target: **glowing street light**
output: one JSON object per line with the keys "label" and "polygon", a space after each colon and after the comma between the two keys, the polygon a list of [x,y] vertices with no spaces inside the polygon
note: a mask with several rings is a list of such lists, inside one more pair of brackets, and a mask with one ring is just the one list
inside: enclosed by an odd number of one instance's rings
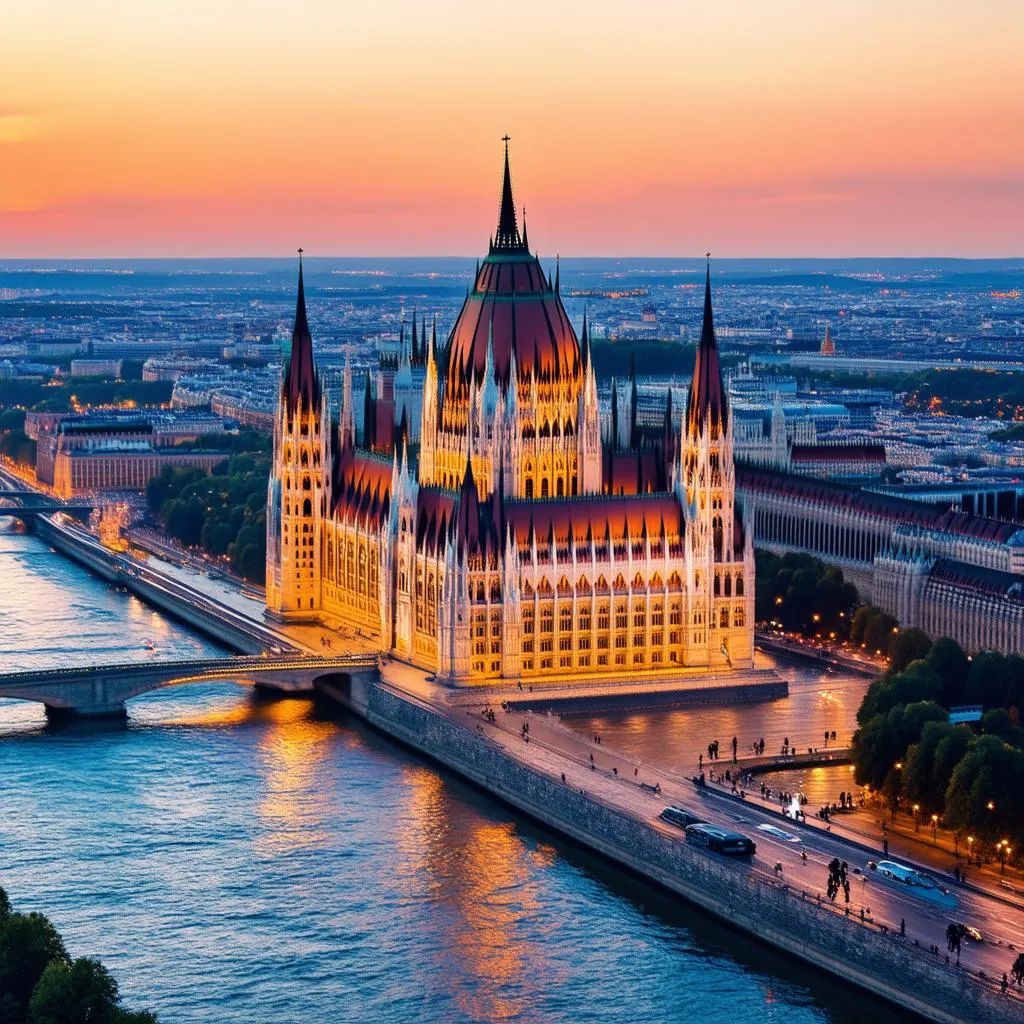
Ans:
{"label": "glowing street light", "polygon": [[919,813],[920,806],[918,803],[914,803],[912,806],[914,816],[915,832],[919,831]]}
{"label": "glowing street light", "polygon": [[938,815],[934,813],[931,816],[933,836],[933,841],[937,840],[936,839]]}

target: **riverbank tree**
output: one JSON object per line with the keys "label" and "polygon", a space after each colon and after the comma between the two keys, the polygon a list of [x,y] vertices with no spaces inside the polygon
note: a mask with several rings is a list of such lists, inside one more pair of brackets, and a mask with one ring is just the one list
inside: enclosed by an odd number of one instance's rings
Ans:
{"label": "riverbank tree", "polygon": [[5,1024],[156,1024],[157,1018],[148,1011],[131,1011],[122,1007],[117,983],[99,961],[86,958],[72,959],[55,927],[46,917],[38,913],[20,914],[12,910],[6,892],[0,887],[0,1020]]}

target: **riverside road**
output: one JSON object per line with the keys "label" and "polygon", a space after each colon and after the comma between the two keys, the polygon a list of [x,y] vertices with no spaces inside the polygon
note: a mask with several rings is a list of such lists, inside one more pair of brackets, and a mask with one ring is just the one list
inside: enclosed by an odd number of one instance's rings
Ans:
{"label": "riverside road", "polygon": [[[663,808],[671,804],[692,809],[708,820],[745,833],[757,842],[758,851],[750,863],[736,862],[736,871],[756,871],[789,884],[794,890],[825,898],[828,864],[835,857],[848,862],[851,873],[850,913],[858,919],[865,909],[865,927],[899,932],[903,920],[908,944],[919,943],[922,956],[935,957],[929,950],[933,944],[940,949],[939,960],[946,961],[946,927],[953,921],[971,925],[983,933],[983,943],[963,944],[960,968],[999,980],[1024,944],[1024,909],[987,893],[953,886],[956,907],[941,906],[884,882],[866,867],[868,860],[882,860],[881,849],[873,854],[841,837],[815,827],[797,824],[753,800],[740,801],[711,785],[701,789],[690,781],[628,758],[600,744],[587,742],[550,715],[503,711],[497,707],[493,724],[477,709],[460,708],[447,711],[454,721],[487,734],[513,757],[565,782],[685,842],[682,832],[657,818]],[[395,663],[385,666],[384,677],[391,685],[441,706],[445,700],[445,690],[416,678],[413,670]],[[791,841],[757,828],[769,824],[791,835]],[[836,913],[845,914],[847,905],[841,892],[835,904]],[[528,722],[528,742],[521,730]],[[660,786],[659,794],[645,787]],[[956,970],[954,956],[949,970]]]}

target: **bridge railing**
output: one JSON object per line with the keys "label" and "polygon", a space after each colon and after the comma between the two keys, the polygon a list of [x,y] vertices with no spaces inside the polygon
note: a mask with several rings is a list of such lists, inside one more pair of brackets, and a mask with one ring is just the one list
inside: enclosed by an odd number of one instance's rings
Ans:
{"label": "bridge railing", "polygon": [[235,672],[256,669],[263,671],[282,671],[315,668],[319,669],[368,667],[377,663],[376,655],[355,654],[341,655],[325,658],[311,654],[302,657],[280,658],[269,658],[261,655],[208,659],[153,661],[142,663],[120,663],[72,666],[40,670],[29,670],[0,674],[0,686],[14,685],[20,682],[40,682],[58,680],[94,672],[104,672],[114,674],[143,674],[155,671],[171,675],[231,674]]}

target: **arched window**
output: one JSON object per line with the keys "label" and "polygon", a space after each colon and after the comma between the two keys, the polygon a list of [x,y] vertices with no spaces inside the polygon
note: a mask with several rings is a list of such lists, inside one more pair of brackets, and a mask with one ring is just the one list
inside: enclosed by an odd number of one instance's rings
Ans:
{"label": "arched window", "polygon": [[564,496],[564,484],[563,480],[560,476],[556,482],[556,496],[560,497]]}
{"label": "arched window", "polygon": [[302,466],[307,466],[309,462],[308,451],[303,447],[301,451],[300,461]]}
{"label": "arched window", "polygon": [[732,589],[732,579],[731,575],[726,575],[724,581],[724,593],[727,598],[733,595],[731,593]]}
{"label": "arched window", "polygon": [[547,498],[549,494],[549,490],[548,481],[545,477],[541,482],[541,498]]}
{"label": "arched window", "polygon": [[723,530],[721,517],[716,516],[713,521],[714,549],[714,557],[716,561],[722,561],[723,553]]}
{"label": "arched window", "polygon": [[736,577],[736,596],[740,597],[744,596],[744,589],[743,578],[741,574]]}
{"label": "arched window", "polygon": [[720,628],[727,628],[729,624],[729,617],[728,608],[722,607],[720,610]]}
{"label": "arched window", "polygon": [[306,498],[303,503],[303,515],[307,517],[312,516],[312,504],[310,499]]}
{"label": "arched window", "polygon": [[525,483],[525,497],[528,499],[532,499],[534,495],[534,483],[532,479],[527,479]]}
{"label": "arched window", "polygon": [[744,612],[742,607],[737,607],[734,611],[734,616],[733,623],[735,627],[744,627]]}
{"label": "arched window", "polygon": [[717,597],[721,596],[721,583],[719,575],[716,572],[714,579],[714,596]]}

